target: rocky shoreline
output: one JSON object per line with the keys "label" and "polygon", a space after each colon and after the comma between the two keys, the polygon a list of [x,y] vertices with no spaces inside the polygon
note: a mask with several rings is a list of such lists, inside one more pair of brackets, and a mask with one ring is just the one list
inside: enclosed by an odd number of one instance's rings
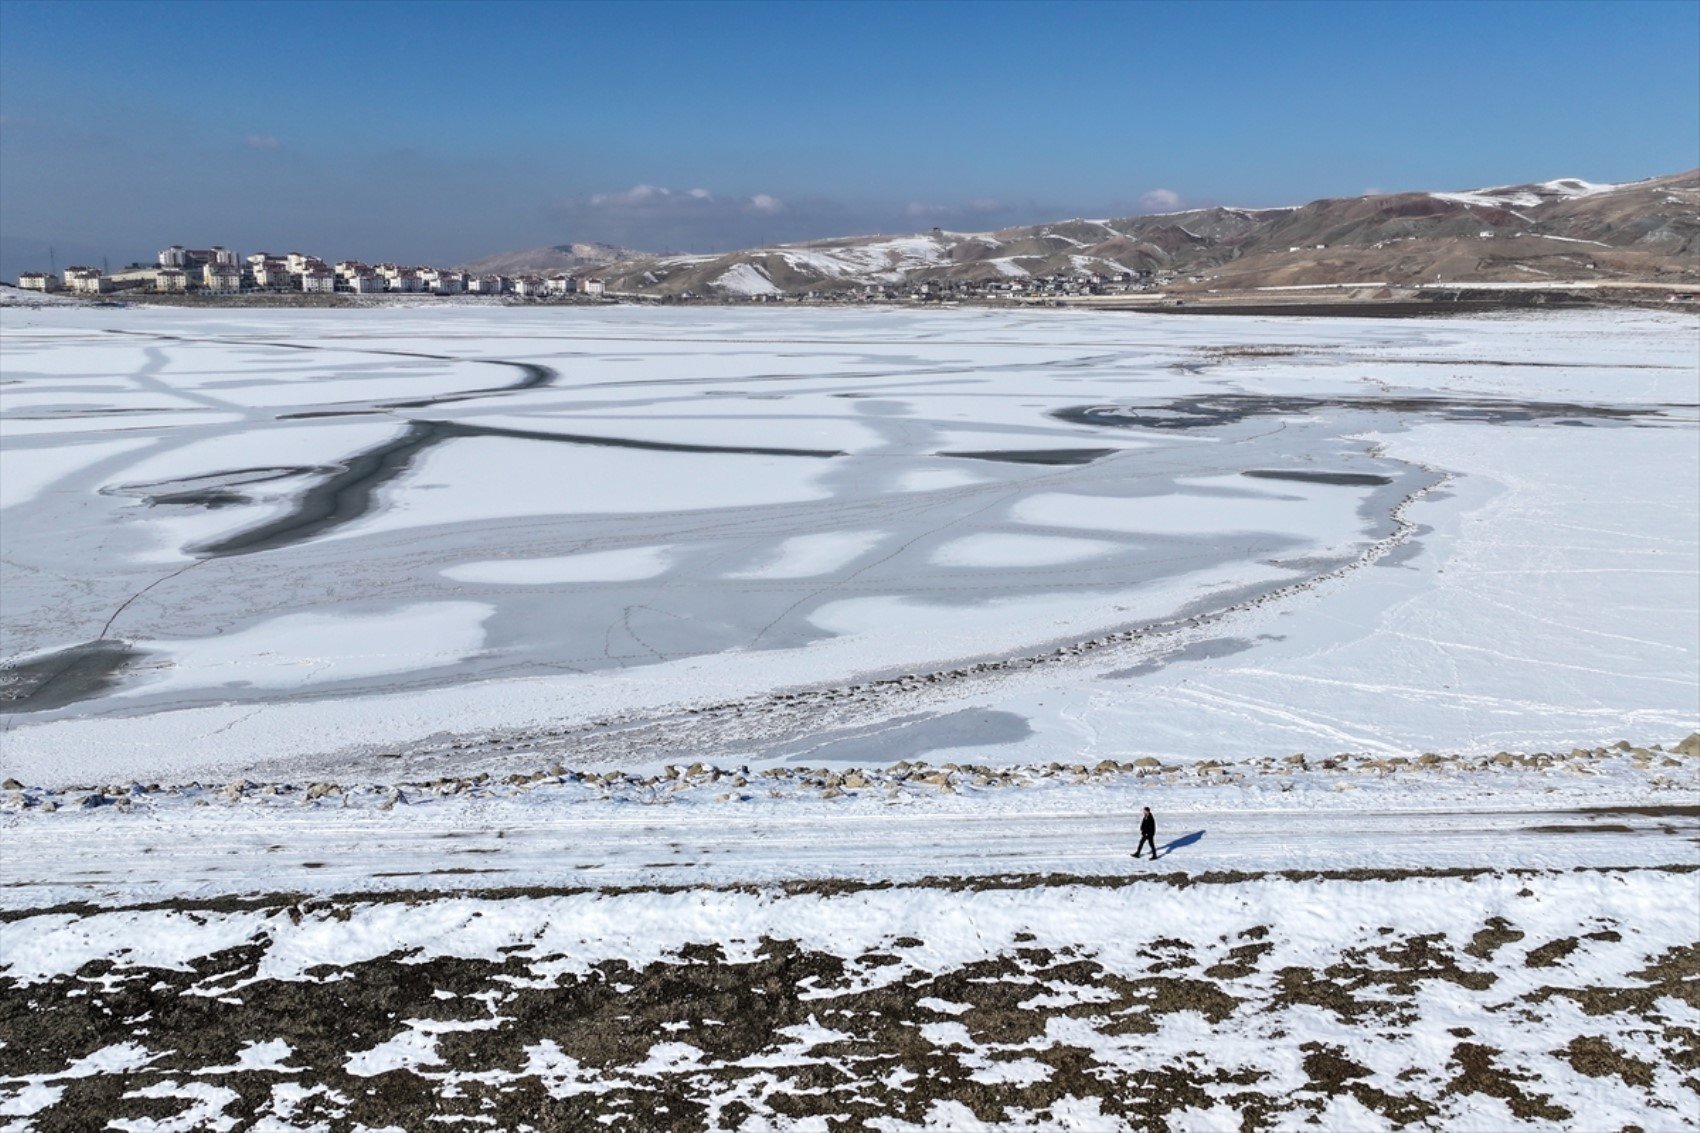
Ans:
{"label": "rocky shoreline", "polygon": [[1154,786],[1226,785],[1320,773],[1334,777],[1333,790],[1355,790],[1357,780],[1423,772],[1468,773],[1557,770],[1585,776],[1605,760],[1621,761],[1646,775],[1650,790],[1682,787],[1700,771],[1700,731],[1668,747],[1658,742],[1638,746],[1627,740],[1564,752],[1384,755],[1349,753],[1315,757],[1300,753],[1243,761],[1168,761],[1148,756],[1131,760],[996,766],[966,762],[898,761],[886,767],[720,766],[700,761],[667,765],[654,773],[623,769],[571,769],[558,761],[531,771],[353,783],[332,781],[288,782],[237,779],[224,784],[129,783],[46,788],[7,779],[0,786],[0,814],[43,813],[111,807],[121,812],[159,800],[185,800],[197,806],[252,803],[392,809],[397,806],[446,797],[511,798],[542,790],[573,788],[578,797],[651,803],[689,794],[718,803],[748,802],[756,798],[892,797],[920,792],[951,794],[1062,784],[1112,785],[1129,780]]}

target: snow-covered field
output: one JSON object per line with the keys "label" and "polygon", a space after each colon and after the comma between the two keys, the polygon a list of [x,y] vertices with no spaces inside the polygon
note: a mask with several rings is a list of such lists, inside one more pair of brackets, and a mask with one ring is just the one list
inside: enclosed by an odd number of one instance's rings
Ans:
{"label": "snow-covered field", "polygon": [[[412,308],[300,311],[7,307],[0,319],[0,1115],[5,1128],[232,1129],[486,1128],[785,1129],[1700,1128],[1700,859],[1700,570],[1700,325],[1690,316],[1620,311],[1434,320],[1187,318],[1064,312]],[[1131,860],[1140,807],[1158,811],[1162,859]]]}
{"label": "snow-covered field", "polygon": [[42,914],[8,923],[0,1112],[14,1128],[418,1130],[444,1123],[510,1130],[1048,1130],[1695,1129],[1696,967],[1692,871],[1588,869],[1374,876],[1180,875],[1141,881],[988,878],[869,886],[415,894],[327,903],[291,898]]}

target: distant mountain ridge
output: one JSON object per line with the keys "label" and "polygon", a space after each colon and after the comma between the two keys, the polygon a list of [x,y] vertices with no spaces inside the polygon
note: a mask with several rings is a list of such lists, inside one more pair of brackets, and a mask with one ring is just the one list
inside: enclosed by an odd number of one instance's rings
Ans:
{"label": "distant mountain ridge", "polygon": [[616,245],[592,242],[574,242],[521,251],[494,254],[462,265],[463,270],[476,274],[522,275],[527,274],[549,274],[574,271],[603,264],[642,258],[653,254]]}
{"label": "distant mountain ridge", "polygon": [[1520,282],[1630,279],[1682,283],[1700,280],[1700,170],[1604,186],[1572,178],[1475,190],[1375,194],[1268,209],[1211,208],[1102,220],[1075,219],[974,234],[941,231],[903,236],[860,236],[770,246],[712,255],[658,255],[599,245],[574,244],[477,260],[478,270],[509,273],[597,271],[614,291],[661,296],[684,294],[727,298],[909,286],[928,281],[1011,282],[1082,273],[1150,275],[1176,290],[1384,283],[1394,287],[1436,282]]}

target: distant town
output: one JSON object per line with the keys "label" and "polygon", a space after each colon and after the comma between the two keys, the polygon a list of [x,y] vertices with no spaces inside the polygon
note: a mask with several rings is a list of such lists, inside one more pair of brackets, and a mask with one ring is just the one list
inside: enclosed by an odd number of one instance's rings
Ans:
{"label": "distant town", "polygon": [[41,292],[67,291],[74,294],[96,296],[119,292],[224,296],[271,293],[376,295],[389,294],[560,296],[576,295],[601,296],[606,292],[606,281],[596,277],[568,275],[507,277],[498,275],[476,275],[453,269],[344,260],[331,264],[318,257],[298,252],[282,254],[255,252],[244,257],[225,247],[191,248],[175,245],[158,252],[156,264],[135,264],[110,272],[86,266],[69,266],[61,272],[26,272],[19,276],[18,287]]}
{"label": "distant town", "polygon": [[900,283],[874,282],[835,287],[751,293],[732,288],[709,287],[710,294],[684,293],[665,296],[616,290],[591,267],[582,272],[514,275],[471,273],[457,269],[344,260],[331,263],[310,254],[257,252],[242,256],[223,245],[197,249],[175,244],[159,252],[155,264],[134,263],[113,272],[76,264],[57,272],[23,272],[18,278],[19,288],[45,293],[62,291],[81,296],[193,295],[208,298],[278,295],[421,296],[510,296],[523,299],[616,298],[671,301],[709,299],[718,302],[851,301],[937,301],[1121,294],[1152,289],[1174,282],[1178,273],[1141,271],[1077,271],[992,280],[921,279]]}

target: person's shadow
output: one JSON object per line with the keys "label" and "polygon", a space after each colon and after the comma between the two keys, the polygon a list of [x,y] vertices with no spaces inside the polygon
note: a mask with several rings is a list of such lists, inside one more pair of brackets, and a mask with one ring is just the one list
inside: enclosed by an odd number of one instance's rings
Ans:
{"label": "person's shadow", "polygon": [[1168,842],[1159,848],[1159,857],[1166,856],[1177,849],[1193,845],[1200,841],[1205,835],[1205,830],[1200,830],[1178,837]]}

